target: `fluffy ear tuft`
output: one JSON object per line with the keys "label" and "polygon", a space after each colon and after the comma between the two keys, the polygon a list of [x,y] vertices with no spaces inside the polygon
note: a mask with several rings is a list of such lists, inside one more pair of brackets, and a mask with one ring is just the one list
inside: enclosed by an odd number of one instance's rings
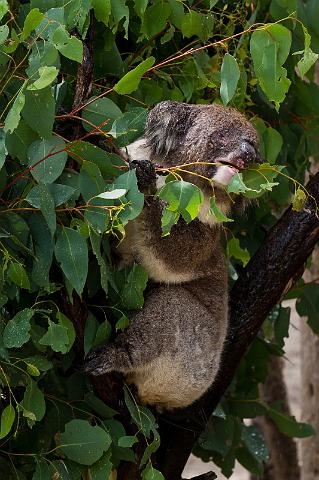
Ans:
{"label": "fluffy ear tuft", "polygon": [[151,150],[151,152],[157,156],[165,157],[170,153],[178,148],[190,125],[191,121],[191,105],[172,101],[163,101],[158,104],[150,111],[146,125],[145,132],[146,144]]}

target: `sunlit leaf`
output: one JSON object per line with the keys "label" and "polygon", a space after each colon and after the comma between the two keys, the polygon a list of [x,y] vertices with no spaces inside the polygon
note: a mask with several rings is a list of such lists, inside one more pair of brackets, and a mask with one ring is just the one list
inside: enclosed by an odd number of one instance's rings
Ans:
{"label": "sunlit leaf", "polygon": [[34,8],[30,10],[30,11],[27,15],[24,22],[23,29],[21,36],[21,40],[25,40],[30,34],[39,24],[42,20],[44,16],[44,15],[38,8]]}
{"label": "sunlit leaf", "polygon": [[0,439],[4,438],[10,431],[14,422],[15,418],[15,410],[12,404],[8,404],[4,409],[1,414],[0,433]]}
{"label": "sunlit leaf", "polygon": [[123,95],[131,93],[137,89],[141,80],[142,76],[154,65],[155,59],[154,57],[149,57],[149,58],[140,63],[137,67],[130,71],[113,87],[115,91],[119,94]]}

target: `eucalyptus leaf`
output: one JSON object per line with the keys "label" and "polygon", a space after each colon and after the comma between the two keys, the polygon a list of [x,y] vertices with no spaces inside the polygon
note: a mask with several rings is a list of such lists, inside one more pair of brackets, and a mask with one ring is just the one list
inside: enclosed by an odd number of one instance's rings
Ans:
{"label": "eucalyptus leaf", "polygon": [[29,340],[31,327],[30,321],[34,314],[34,310],[27,308],[17,313],[7,324],[4,330],[3,335],[3,342],[5,347],[10,348],[16,348],[20,347]]}
{"label": "eucalyptus leaf", "polygon": [[105,430],[98,426],[91,426],[89,422],[85,420],[75,419],[68,422],[65,426],[65,430],[61,435],[61,443],[60,450],[70,459],[81,464],[88,465],[92,465],[103,456],[103,452],[107,451],[111,443],[111,439],[109,435]]}
{"label": "eucalyptus leaf", "polygon": [[88,252],[87,245],[81,234],[77,231],[70,228],[65,227],[58,234],[55,247],[55,256],[60,265],[63,272],[74,289],[81,295],[84,287],[88,271]]}
{"label": "eucalyptus leaf", "polygon": [[117,93],[122,95],[129,94],[136,90],[138,87],[143,75],[154,65],[155,61],[155,57],[149,57],[149,58],[140,63],[137,67],[130,71],[122,78],[120,80],[113,88]]}
{"label": "eucalyptus leaf", "polygon": [[231,101],[235,94],[237,86],[240,76],[240,71],[236,59],[230,54],[226,53],[223,59],[221,70],[221,79],[220,94],[224,105],[226,105]]}
{"label": "eucalyptus leaf", "polygon": [[66,146],[65,142],[57,137],[53,137],[49,139],[37,140],[31,144],[28,150],[28,164],[32,175],[37,182],[47,184],[53,183],[61,174],[65,166],[67,159]]}
{"label": "eucalyptus leaf", "polygon": [[0,427],[0,439],[5,438],[3,437],[7,436],[11,429],[14,422],[16,413],[14,408],[12,404],[8,404],[3,410],[1,414]]}

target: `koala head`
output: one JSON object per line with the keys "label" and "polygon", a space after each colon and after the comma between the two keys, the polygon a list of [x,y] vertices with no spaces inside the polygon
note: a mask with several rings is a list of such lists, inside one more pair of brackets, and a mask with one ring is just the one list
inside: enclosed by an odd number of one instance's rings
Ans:
{"label": "koala head", "polygon": [[[187,104],[170,101],[163,101],[155,106],[149,113],[145,133],[146,143],[151,153],[151,159],[165,167],[170,167],[183,164],[196,164],[187,166],[187,170],[212,180],[212,184],[208,181],[206,182],[200,177],[184,174],[184,178],[196,184],[206,192],[211,193],[212,185],[218,188],[227,185],[235,173],[253,163],[262,161],[258,152],[259,141],[256,130],[241,113],[232,108],[226,108],[218,104],[206,105]],[[197,162],[205,162],[212,163],[215,165],[206,165]]]}

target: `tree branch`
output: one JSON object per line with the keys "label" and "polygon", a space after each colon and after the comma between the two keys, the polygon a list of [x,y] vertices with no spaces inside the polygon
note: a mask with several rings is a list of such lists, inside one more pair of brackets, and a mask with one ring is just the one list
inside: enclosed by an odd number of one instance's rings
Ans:
{"label": "tree branch", "polygon": [[319,191],[319,174],[316,174],[307,185],[307,189],[310,195],[304,209],[300,212],[295,212],[290,208],[286,211],[276,225],[270,230],[264,243],[248,264],[234,285],[230,297],[230,324],[227,343],[224,354],[223,366],[218,377],[209,391],[202,400],[190,408],[171,417],[163,416],[160,420],[161,447],[156,456],[157,465],[164,475],[166,480],[180,480],[183,469],[195,443],[204,426],[199,423],[200,418],[209,418],[218,404],[232,380],[239,363],[252,341],[256,336],[264,320],[285,292],[288,284],[296,280],[297,273],[301,275],[304,268],[304,264],[319,238],[319,221],[318,217]]}

